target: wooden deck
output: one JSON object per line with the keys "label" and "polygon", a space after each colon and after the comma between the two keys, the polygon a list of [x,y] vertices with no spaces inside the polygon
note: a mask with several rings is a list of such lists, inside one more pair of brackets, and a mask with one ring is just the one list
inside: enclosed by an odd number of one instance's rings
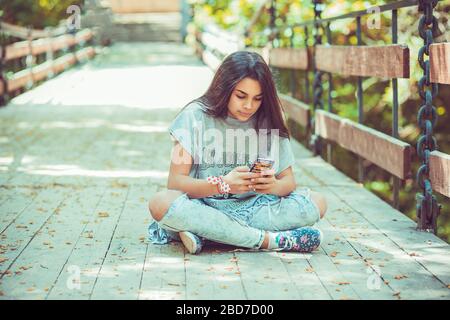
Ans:
{"label": "wooden deck", "polygon": [[450,299],[450,245],[430,234],[415,231],[414,222],[382,201],[297,143],[292,142],[297,159],[295,170],[298,184],[326,194],[330,209],[320,225],[325,235],[324,245],[313,254],[262,252],[245,251],[226,246],[209,246],[198,256],[188,255],[179,243],[163,246],[149,244],[146,238],[150,220],[146,202],[153,193],[165,187],[171,145],[167,127],[179,108],[190,99],[203,93],[211,78],[211,72],[194,58],[189,49],[180,45],[150,44],[121,45],[117,44],[88,64],[71,70],[15,99],[5,108],[0,109],[0,299]]}

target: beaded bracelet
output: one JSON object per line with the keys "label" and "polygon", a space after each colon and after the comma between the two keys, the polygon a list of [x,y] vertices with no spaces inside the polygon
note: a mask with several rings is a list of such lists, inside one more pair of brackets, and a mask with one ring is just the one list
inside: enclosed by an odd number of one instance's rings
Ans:
{"label": "beaded bracelet", "polygon": [[223,180],[223,176],[210,176],[207,178],[207,182],[211,184],[216,185],[218,186],[218,190],[220,194],[228,195],[228,194],[231,190],[230,186]]}

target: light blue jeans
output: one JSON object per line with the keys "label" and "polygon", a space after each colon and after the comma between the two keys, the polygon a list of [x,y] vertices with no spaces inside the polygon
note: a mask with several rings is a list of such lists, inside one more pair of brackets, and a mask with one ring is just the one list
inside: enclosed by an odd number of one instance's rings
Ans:
{"label": "light blue jeans", "polygon": [[189,231],[208,240],[220,243],[247,248],[260,248],[264,240],[265,231],[279,231],[290,230],[306,226],[311,226],[320,220],[320,213],[319,209],[312,199],[308,187],[293,192],[287,196],[283,197],[272,195],[259,194],[251,204],[240,208],[240,212],[232,214],[207,205],[200,199],[190,199],[185,192],[174,200],[163,218],[158,222],[151,223],[149,227],[149,238],[152,243],[163,244],[171,240],[179,240],[178,231]]}

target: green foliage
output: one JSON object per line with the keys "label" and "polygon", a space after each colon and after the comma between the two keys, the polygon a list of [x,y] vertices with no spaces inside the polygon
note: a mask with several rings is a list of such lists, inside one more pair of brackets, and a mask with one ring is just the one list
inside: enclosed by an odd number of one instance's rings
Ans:
{"label": "green foliage", "polygon": [[61,20],[66,18],[70,15],[65,12],[70,5],[81,5],[84,0],[0,0],[1,16],[2,21],[22,26],[31,26],[36,29],[42,29],[48,26],[56,26]]}

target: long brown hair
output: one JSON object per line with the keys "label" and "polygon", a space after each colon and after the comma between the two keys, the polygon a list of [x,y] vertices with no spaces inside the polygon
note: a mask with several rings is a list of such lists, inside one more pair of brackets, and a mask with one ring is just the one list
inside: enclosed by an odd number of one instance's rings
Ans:
{"label": "long brown hair", "polygon": [[272,74],[269,67],[261,56],[255,52],[243,51],[237,51],[227,56],[218,68],[210,85],[205,94],[192,102],[198,102],[202,105],[204,112],[214,117],[226,118],[228,111],[228,104],[232,93],[238,83],[245,78],[248,77],[259,82],[263,92],[262,103],[256,114],[256,130],[263,129],[278,129],[281,137],[289,138],[289,131],[284,121],[282,113],[283,109],[277,93]]}

